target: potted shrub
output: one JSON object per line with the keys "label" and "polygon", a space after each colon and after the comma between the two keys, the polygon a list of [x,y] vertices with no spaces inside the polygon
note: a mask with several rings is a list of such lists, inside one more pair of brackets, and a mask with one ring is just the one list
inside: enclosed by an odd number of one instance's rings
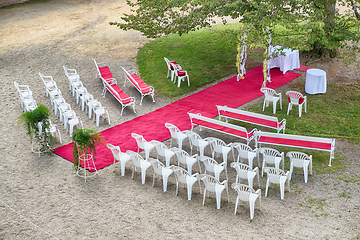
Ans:
{"label": "potted shrub", "polygon": [[[21,115],[19,122],[24,122],[27,133],[30,137],[30,139],[32,146],[32,152],[36,153],[53,152],[50,146],[50,142],[52,138],[50,131],[50,123],[49,118],[51,115],[51,111],[44,105],[40,104],[37,108],[31,111],[26,112]],[[36,146],[37,150],[34,149],[34,145]],[[35,144],[33,140],[33,139],[35,139]]]}
{"label": "potted shrub", "polygon": [[[72,138],[74,144],[73,147],[73,151],[72,155],[74,160],[74,167],[78,172],[79,170],[79,162],[84,159],[81,157],[85,155],[90,155],[93,159],[93,161],[96,161],[95,157],[96,153],[96,146],[100,145],[104,143],[104,139],[103,136],[98,133],[93,129],[78,129],[73,133]],[[85,167],[84,164],[83,162],[83,166]]]}

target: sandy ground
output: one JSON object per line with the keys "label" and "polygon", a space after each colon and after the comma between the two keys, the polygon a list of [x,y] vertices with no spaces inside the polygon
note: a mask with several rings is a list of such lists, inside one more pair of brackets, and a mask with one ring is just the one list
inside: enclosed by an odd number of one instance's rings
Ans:
{"label": "sandy ground", "polygon": [[[101,97],[102,83],[95,77],[96,71],[92,58],[109,62],[113,74],[122,83],[123,78],[120,68],[136,69],[135,59],[138,48],[149,41],[136,31],[125,32],[109,25],[108,21],[118,21],[123,13],[130,13],[124,0],[50,0],[43,2],[26,4],[8,9],[0,9],[0,87],[1,121],[0,200],[0,239],[50,239],[54,237],[60,239],[217,239],[356,239],[360,238],[359,181],[344,181],[355,176],[359,177],[360,146],[337,140],[335,161],[343,161],[346,166],[344,171],[333,174],[320,174],[315,171],[306,185],[300,170],[294,173],[290,193],[286,192],[284,200],[280,200],[280,191],[275,185],[270,188],[268,197],[264,198],[265,178],[261,178],[262,200],[261,212],[256,204],[254,220],[250,222],[248,204],[238,208],[238,215],[233,215],[236,196],[233,190],[229,188],[230,198],[229,204],[223,194],[221,210],[217,210],[214,197],[207,199],[204,207],[198,187],[194,185],[192,201],[186,199],[186,189],[180,188],[179,194],[175,197],[175,181],[172,175],[169,180],[168,191],[164,193],[159,180],[151,188],[152,170],[148,170],[146,183],[142,186],[139,173],[131,180],[131,164],[128,163],[125,177],[120,177],[120,165],[116,165],[114,173],[111,166],[99,171],[101,175],[86,182],[74,175],[71,163],[57,156],[37,155],[30,153],[30,142],[23,127],[18,125],[17,120],[21,114],[20,101],[12,81],[29,85],[37,102],[50,106],[49,99],[45,97],[44,86],[37,72],[53,76],[67,101],[81,118],[86,128],[95,128],[100,131],[156,109],[170,103],[169,99],[157,96],[155,105],[149,98],[145,98],[142,106],[137,105],[137,115],[127,108],[121,118],[119,105],[110,95],[105,98]],[[68,88],[68,82],[63,70],[62,65],[78,70],[85,87],[110,110],[111,126],[103,121],[98,128],[78,107]],[[327,71],[329,81],[339,80],[346,82],[359,81],[358,69],[343,67],[339,61],[325,64],[317,63],[311,67],[321,67]],[[304,76],[282,87],[279,91],[304,86]],[[70,138],[54,114],[51,120],[60,127],[64,144],[70,143]],[[236,139],[205,131],[202,136],[217,136],[229,143]],[[129,86],[123,89],[131,96],[138,96],[137,91]],[[229,183],[235,182],[235,174],[229,166]],[[257,61],[249,61],[249,68],[256,65]],[[187,140],[183,149],[190,150]],[[288,158],[284,166],[289,167]],[[169,146],[169,141],[164,142]]]}

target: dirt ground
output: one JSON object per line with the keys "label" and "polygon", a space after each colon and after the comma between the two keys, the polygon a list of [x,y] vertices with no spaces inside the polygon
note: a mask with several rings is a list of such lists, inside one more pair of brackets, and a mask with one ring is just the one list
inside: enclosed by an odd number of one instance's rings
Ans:
{"label": "dirt ground", "polygon": [[[256,204],[254,220],[250,221],[248,204],[239,207],[236,216],[234,210],[236,196],[233,190],[229,189],[230,203],[223,193],[221,210],[217,210],[214,196],[206,199],[206,204],[202,207],[202,197],[195,183],[191,202],[186,199],[186,189],[180,188],[178,196],[175,196],[175,178],[170,176],[167,193],[162,191],[162,184],[158,179],[152,188],[152,169],[148,170],[145,185],[141,184],[139,172],[131,180],[131,162],[127,164],[126,177],[121,177],[119,164],[115,164],[115,173],[110,166],[100,170],[100,176],[85,181],[74,175],[71,163],[57,156],[37,155],[30,152],[30,142],[23,127],[18,125],[18,119],[21,114],[20,100],[12,82],[29,85],[37,102],[50,107],[49,99],[45,95],[44,86],[38,74],[52,75],[67,101],[81,118],[86,128],[94,128],[101,131],[169,104],[172,100],[156,95],[154,104],[150,98],[145,98],[142,106],[137,102],[135,115],[130,109],[126,109],[120,118],[120,106],[111,96],[101,97],[102,83],[95,77],[96,71],[92,58],[99,62],[107,61],[116,79],[123,83],[123,77],[120,66],[130,69],[137,69],[135,61],[138,48],[150,41],[134,30],[125,32],[107,23],[111,21],[119,21],[122,14],[130,12],[125,0],[50,0],[25,4],[0,10],[0,99],[1,113],[0,118],[2,139],[0,143],[1,158],[0,165],[0,239],[197,239],[202,238],[215,239],[360,239],[360,196],[359,181],[346,181],[359,178],[360,146],[337,139],[335,161],[343,161],[346,166],[344,171],[333,174],[320,174],[315,171],[305,185],[301,171],[294,172],[291,184],[291,192],[285,192],[285,199],[281,201],[279,188],[272,185],[268,197],[264,197],[266,177],[260,179],[262,192],[261,211]],[[98,128],[77,105],[69,90],[68,82],[63,69],[63,65],[77,70],[85,87],[110,110],[111,126],[103,121]],[[326,70],[329,81],[346,83],[360,80],[358,68],[346,67],[338,60],[329,63],[317,62],[309,65]],[[305,79],[304,75],[277,90],[283,93],[287,89],[303,89]],[[56,116],[52,115],[51,121],[60,126],[63,144],[70,143],[70,138]],[[201,133],[203,137],[214,136],[222,138],[228,143],[236,139],[206,131]],[[123,89],[131,96],[139,96],[134,88],[128,86]],[[229,167],[229,184],[235,182],[235,172]],[[249,59],[247,68],[255,67],[261,61]],[[189,151],[189,143],[185,141],[184,149]],[[289,167],[288,158],[284,166]],[[61,146],[57,142],[53,147]],[[257,181],[253,185],[257,190]],[[154,150],[151,155],[156,157]]]}

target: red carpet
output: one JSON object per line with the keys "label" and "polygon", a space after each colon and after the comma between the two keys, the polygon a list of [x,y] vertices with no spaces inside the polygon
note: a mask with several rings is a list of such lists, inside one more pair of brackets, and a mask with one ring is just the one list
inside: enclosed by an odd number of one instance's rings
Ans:
{"label": "red carpet", "polygon": [[[230,107],[238,107],[250,101],[263,95],[260,91],[262,84],[262,66],[259,66],[246,72],[245,78],[237,82],[236,76],[206,89],[142,116],[100,132],[108,143],[120,146],[122,152],[129,150],[137,151],[137,145],[135,140],[131,137],[131,133],[137,133],[143,135],[147,141],[154,140],[163,141],[170,138],[170,134],[168,130],[165,126],[166,121],[175,125],[182,131],[192,128],[187,112],[200,113],[205,116],[213,118],[218,115],[217,110],[215,105],[226,105]],[[267,87],[276,89],[301,75],[290,71],[283,75],[278,69],[271,69],[272,82],[267,84]],[[97,148],[96,161],[96,168],[100,169],[113,163],[113,157],[111,151],[105,146],[101,146]],[[56,148],[55,153],[69,161],[73,161],[72,154],[72,143]]]}
{"label": "red carpet", "polygon": [[303,66],[305,65],[300,65],[300,68],[294,69],[295,70],[305,72],[309,69],[311,69],[311,67]]}

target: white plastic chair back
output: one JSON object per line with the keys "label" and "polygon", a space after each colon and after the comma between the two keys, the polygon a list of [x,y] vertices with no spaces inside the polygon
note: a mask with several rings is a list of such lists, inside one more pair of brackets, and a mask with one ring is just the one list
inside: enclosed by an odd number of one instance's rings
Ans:
{"label": "white plastic chair back", "polygon": [[257,179],[259,187],[260,189],[260,183],[258,166],[253,169],[251,169],[248,165],[240,163],[234,162],[229,165],[236,170],[237,174],[236,179],[236,183],[238,183],[240,179],[240,183],[241,183],[241,179],[245,179],[248,181],[248,185],[251,187],[253,187],[253,180],[257,174]]}
{"label": "white plastic chair back", "polygon": [[130,159],[132,160],[133,166],[132,178],[133,180],[134,173],[136,170],[136,168],[140,168],[141,170],[142,185],[143,184],[145,184],[146,171],[151,165],[151,163],[149,161],[145,160],[137,153],[130,150],[129,149],[126,153],[130,155]]}
{"label": "white plastic chair back", "polygon": [[241,205],[241,201],[245,201],[249,202],[250,208],[250,219],[253,219],[254,215],[254,208],[255,202],[258,198],[259,200],[259,207],[261,211],[261,189],[259,189],[256,191],[251,187],[243,184],[235,183],[230,186],[236,191],[238,195],[236,201],[234,215],[236,215],[237,208],[240,202]]}
{"label": "white plastic chair back", "polygon": [[178,164],[179,167],[180,165],[180,163],[187,167],[189,173],[192,174],[192,167],[194,163],[198,162],[199,167],[199,171],[201,174],[201,169],[200,164],[197,158],[199,156],[196,154],[192,156],[191,156],[185,151],[179,148],[174,147],[174,148],[169,149],[173,152],[174,152],[177,158]]}
{"label": "white plastic chair back", "polygon": [[[275,165],[275,168],[280,168],[280,162],[282,162],[282,169],[284,169],[284,152],[281,152],[281,154],[278,150],[271,148],[260,148],[259,152],[262,154],[263,158],[262,170],[267,164],[271,164]],[[263,170],[262,172],[262,177],[263,175]]]}
{"label": "white plastic chair back", "polygon": [[205,167],[205,175],[207,172],[211,172],[214,173],[216,179],[220,180],[220,176],[221,172],[225,170],[226,178],[227,179],[228,179],[227,172],[225,166],[225,162],[221,163],[222,164],[217,163],[217,161],[212,158],[205,156],[199,156],[199,161],[203,162],[203,163]]}
{"label": "white plastic chair back", "polygon": [[192,131],[187,131],[186,133],[189,138],[190,146],[191,150],[190,155],[192,155],[192,149],[194,145],[198,150],[200,154],[200,156],[204,156],[204,150],[205,148],[209,143],[203,139],[196,133]]}
{"label": "white plastic chair back", "polygon": [[293,169],[294,167],[299,168],[303,168],[304,174],[304,179],[305,183],[307,183],[308,175],[308,168],[310,168],[310,174],[312,174],[312,155],[308,155],[304,153],[295,151],[290,151],[292,152],[288,152],[286,156],[290,158],[290,171],[289,180],[291,180],[292,176]]}
{"label": "white plastic chair back", "polygon": [[226,188],[227,194],[227,200],[229,201],[228,189],[228,185],[227,180],[225,180],[222,182],[219,181],[219,180],[212,176],[205,174],[200,174],[196,176],[203,181],[205,186],[204,194],[203,199],[203,204],[204,206],[205,202],[206,191],[210,192],[214,192],[216,195],[217,209],[220,209],[221,199],[221,194]]}

